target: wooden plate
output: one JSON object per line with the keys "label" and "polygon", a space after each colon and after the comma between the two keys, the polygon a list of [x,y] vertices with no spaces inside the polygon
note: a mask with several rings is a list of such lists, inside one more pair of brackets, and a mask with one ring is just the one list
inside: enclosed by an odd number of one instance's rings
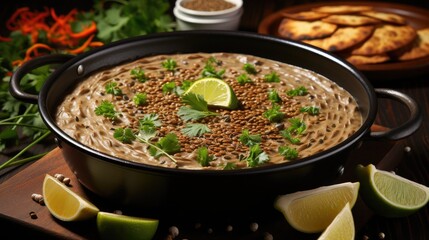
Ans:
{"label": "wooden plate", "polygon": [[[392,13],[400,15],[406,18],[409,25],[417,29],[429,27],[429,10],[408,5],[382,2],[360,2],[333,2],[313,3],[293,6],[282,9],[269,15],[262,20],[258,27],[258,33],[280,37],[277,30],[282,19],[284,18],[283,13],[294,13],[309,10],[316,7],[334,5],[363,5],[372,6],[377,11]],[[354,66],[361,71],[371,80],[378,81],[382,81],[400,79],[405,79],[421,75],[429,72],[429,56],[422,58],[408,61],[383,63],[377,64],[358,65]]]}

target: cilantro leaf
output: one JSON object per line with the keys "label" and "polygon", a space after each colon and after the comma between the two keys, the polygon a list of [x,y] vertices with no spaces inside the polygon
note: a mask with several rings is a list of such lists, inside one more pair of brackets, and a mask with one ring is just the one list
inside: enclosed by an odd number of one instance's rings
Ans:
{"label": "cilantro leaf", "polygon": [[252,146],[260,143],[262,139],[261,140],[261,135],[257,134],[258,135],[252,135],[250,134],[248,129],[244,129],[246,130],[243,130],[241,135],[240,135],[239,139],[241,143],[247,146]]}
{"label": "cilantro leaf", "polygon": [[136,137],[133,132],[131,128],[117,128],[119,129],[115,129],[114,134],[114,138],[122,142],[122,143],[126,143],[129,144],[136,139]]}
{"label": "cilantro leaf", "polygon": [[214,156],[210,155],[209,154],[207,147],[199,147],[197,150],[197,155],[196,160],[197,158],[198,163],[200,163],[202,167],[210,166],[210,162],[214,160]]}
{"label": "cilantro leaf", "polygon": [[247,160],[247,166],[250,167],[255,167],[265,163],[268,161],[269,161],[269,156],[261,149],[259,144],[257,144],[250,147],[249,154],[245,159],[246,162]]}
{"label": "cilantro leaf", "polygon": [[113,103],[110,102],[106,100],[103,100],[100,105],[95,108],[95,111],[96,115],[100,116],[101,115],[107,118],[111,119],[115,119],[117,114],[117,113],[114,107]]}
{"label": "cilantro leaf", "polygon": [[157,158],[165,154],[172,154],[176,153],[180,151],[181,147],[176,134],[172,133],[168,133],[167,135],[160,139],[159,140],[155,145],[156,146],[151,146],[149,150],[152,156],[156,157]]}
{"label": "cilantro leaf", "polygon": [[236,78],[237,82],[241,85],[243,85],[247,83],[251,83],[253,82],[252,80],[247,74],[243,73],[244,74],[241,74]]}
{"label": "cilantro leaf", "polygon": [[136,93],[133,98],[133,101],[135,105],[140,106],[145,105],[147,102],[147,94],[145,93]]}
{"label": "cilantro leaf", "polygon": [[273,104],[272,107],[263,113],[263,116],[269,120],[271,122],[281,122],[284,118],[285,114],[284,113],[280,111],[280,106],[276,104]]}
{"label": "cilantro leaf", "polygon": [[275,72],[271,72],[271,73],[264,75],[264,78],[265,82],[280,82],[280,78],[278,74]]}
{"label": "cilantro leaf", "polygon": [[170,71],[174,71],[177,66],[177,64],[175,60],[171,59],[166,59],[166,60],[162,62],[162,66],[167,70]]}
{"label": "cilantro leaf", "polygon": [[250,63],[246,63],[243,65],[243,69],[249,74],[253,74],[253,75],[257,73],[257,71],[254,65]]}
{"label": "cilantro leaf", "polygon": [[185,127],[180,131],[184,134],[190,137],[198,137],[203,135],[204,133],[211,132],[210,128],[207,125],[199,123],[189,123],[185,125]]}
{"label": "cilantro leaf", "polygon": [[111,82],[106,84],[105,89],[106,93],[116,95],[114,96],[118,96],[122,95],[122,91],[118,86],[117,88],[117,83],[115,82]]}
{"label": "cilantro leaf", "polygon": [[285,159],[290,160],[296,159],[298,156],[298,151],[295,149],[288,146],[279,146],[278,150],[279,154],[283,156]]}
{"label": "cilantro leaf", "polygon": [[201,95],[199,95],[192,93],[187,93],[186,95],[182,95],[182,102],[189,105],[189,107],[187,106],[183,106],[179,108],[178,113],[179,117],[185,121],[196,120],[209,116],[219,115],[217,113],[209,111],[207,102],[204,99]]}
{"label": "cilantro leaf", "polygon": [[290,90],[286,92],[288,96],[303,96],[307,94],[308,94],[308,90],[305,87],[301,86],[295,89]]}
{"label": "cilantro leaf", "polygon": [[307,107],[302,107],[300,108],[300,112],[303,112],[301,113],[305,112],[309,114],[315,116],[313,115],[318,115],[320,113],[320,109],[318,107],[312,106],[305,106]]}
{"label": "cilantro leaf", "polygon": [[145,82],[149,79],[148,78],[145,74],[145,71],[141,68],[133,68],[130,72],[131,76],[136,79],[140,82]]}
{"label": "cilantro leaf", "polygon": [[281,101],[281,99],[278,93],[275,89],[271,89],[270,91],[269,89],[268,95],[268,99],[273,103],[280,103]]}

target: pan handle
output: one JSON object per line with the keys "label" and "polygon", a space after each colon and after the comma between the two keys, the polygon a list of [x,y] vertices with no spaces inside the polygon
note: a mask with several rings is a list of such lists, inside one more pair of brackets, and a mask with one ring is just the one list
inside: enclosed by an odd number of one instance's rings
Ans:
{"label": "pan handle", "polygon": [[13,97],[24,102],[33,103],[37,103],[38,99],[38,95],[34,94],[27,93],[22,90],[20,86],[20,82],[25,75],[29,73],[33,70],[39,67],[50,64],[57,63],[64,63],[76,56],[71,55],[61,54],[53,54],[51,55],[47,55],[35,58],[32,59],[26,62],[15,70],[15,71],[12,75],[10,80],[9,91]]}
{"label": "pan handle", "polygon": [[375,91],[378,97],[391,99],[396,100],[404,104],[408,109],[410,113],[409,119],[401,125],[395,128],[392,128],[386,131],[376,132],[370,132],[370,137],[376,139],[399,140],[409,136],[418,130],[422,122],[423,117],[421,111],[417,102],[409,96],[395,90],[390,89],[377,88]]}

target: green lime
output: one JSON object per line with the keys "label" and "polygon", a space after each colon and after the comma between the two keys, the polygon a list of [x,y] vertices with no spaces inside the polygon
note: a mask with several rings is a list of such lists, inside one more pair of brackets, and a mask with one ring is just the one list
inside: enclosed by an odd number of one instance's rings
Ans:
{"label": "green lime", "polygon": [[97,216],[97,228],[100,236],[102,240],[111,239],[132,239],[149,240],[153,238],[156,233],[159,224],[159,220],[155,219],[135,217],[131,216],[122,215],[100,211]]}
{"label": "green lime", "polygon": [[370,164],[365,167],[361,165],[357,165],[357,175],[361,184],[360,194],[367,205],[377,214],[387,217],[401,217],[409,215],[415,212],[425,206],[429,200],[429,188],[425,186],[394,174],[394,173],[377,169],[374,165]]}
{"label": "green lime", "polygon": [[236,96],[232,88],[224,81],[220,79],[214,78],[203,78],[194,82],[184,94],[191,93],[189,92],[202,96],[209,106],[223,107],[229,109],[236,109],[238,106],[238,101]]}
{"label": "green lime", "polygon": [[359,182],[347,182],[343,183],[330,185],[308,190],[296,192],[279,196],[275,201],[274,206],[276,209],[283,213],[288,223],[294,228],[299,231],[307,233],[315,233],[324,231],[332,222],[333,220],[344,207],[348,203],[350,207],[353,207],[357,199],[359,188]]}

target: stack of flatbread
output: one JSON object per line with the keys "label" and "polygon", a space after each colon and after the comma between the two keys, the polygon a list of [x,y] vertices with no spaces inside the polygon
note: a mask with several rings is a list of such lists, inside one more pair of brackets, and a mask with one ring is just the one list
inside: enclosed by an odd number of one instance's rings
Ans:
{"label": "stack of flatbread", "polygon": [[278,27],[278,35],[284,38],[297,41],[301,41],[338,54],[353,64],[358,65],[411,60],[424,57],[429,55],[429,28],[420,29],[416,29],[409,25],[406,18],[396,13],[386,12],[379,11],[370,6],[362,5],[337,5],[333,6],[325,6],[309,9],[311,10],[292,13],[284,13],[284,17]]}

